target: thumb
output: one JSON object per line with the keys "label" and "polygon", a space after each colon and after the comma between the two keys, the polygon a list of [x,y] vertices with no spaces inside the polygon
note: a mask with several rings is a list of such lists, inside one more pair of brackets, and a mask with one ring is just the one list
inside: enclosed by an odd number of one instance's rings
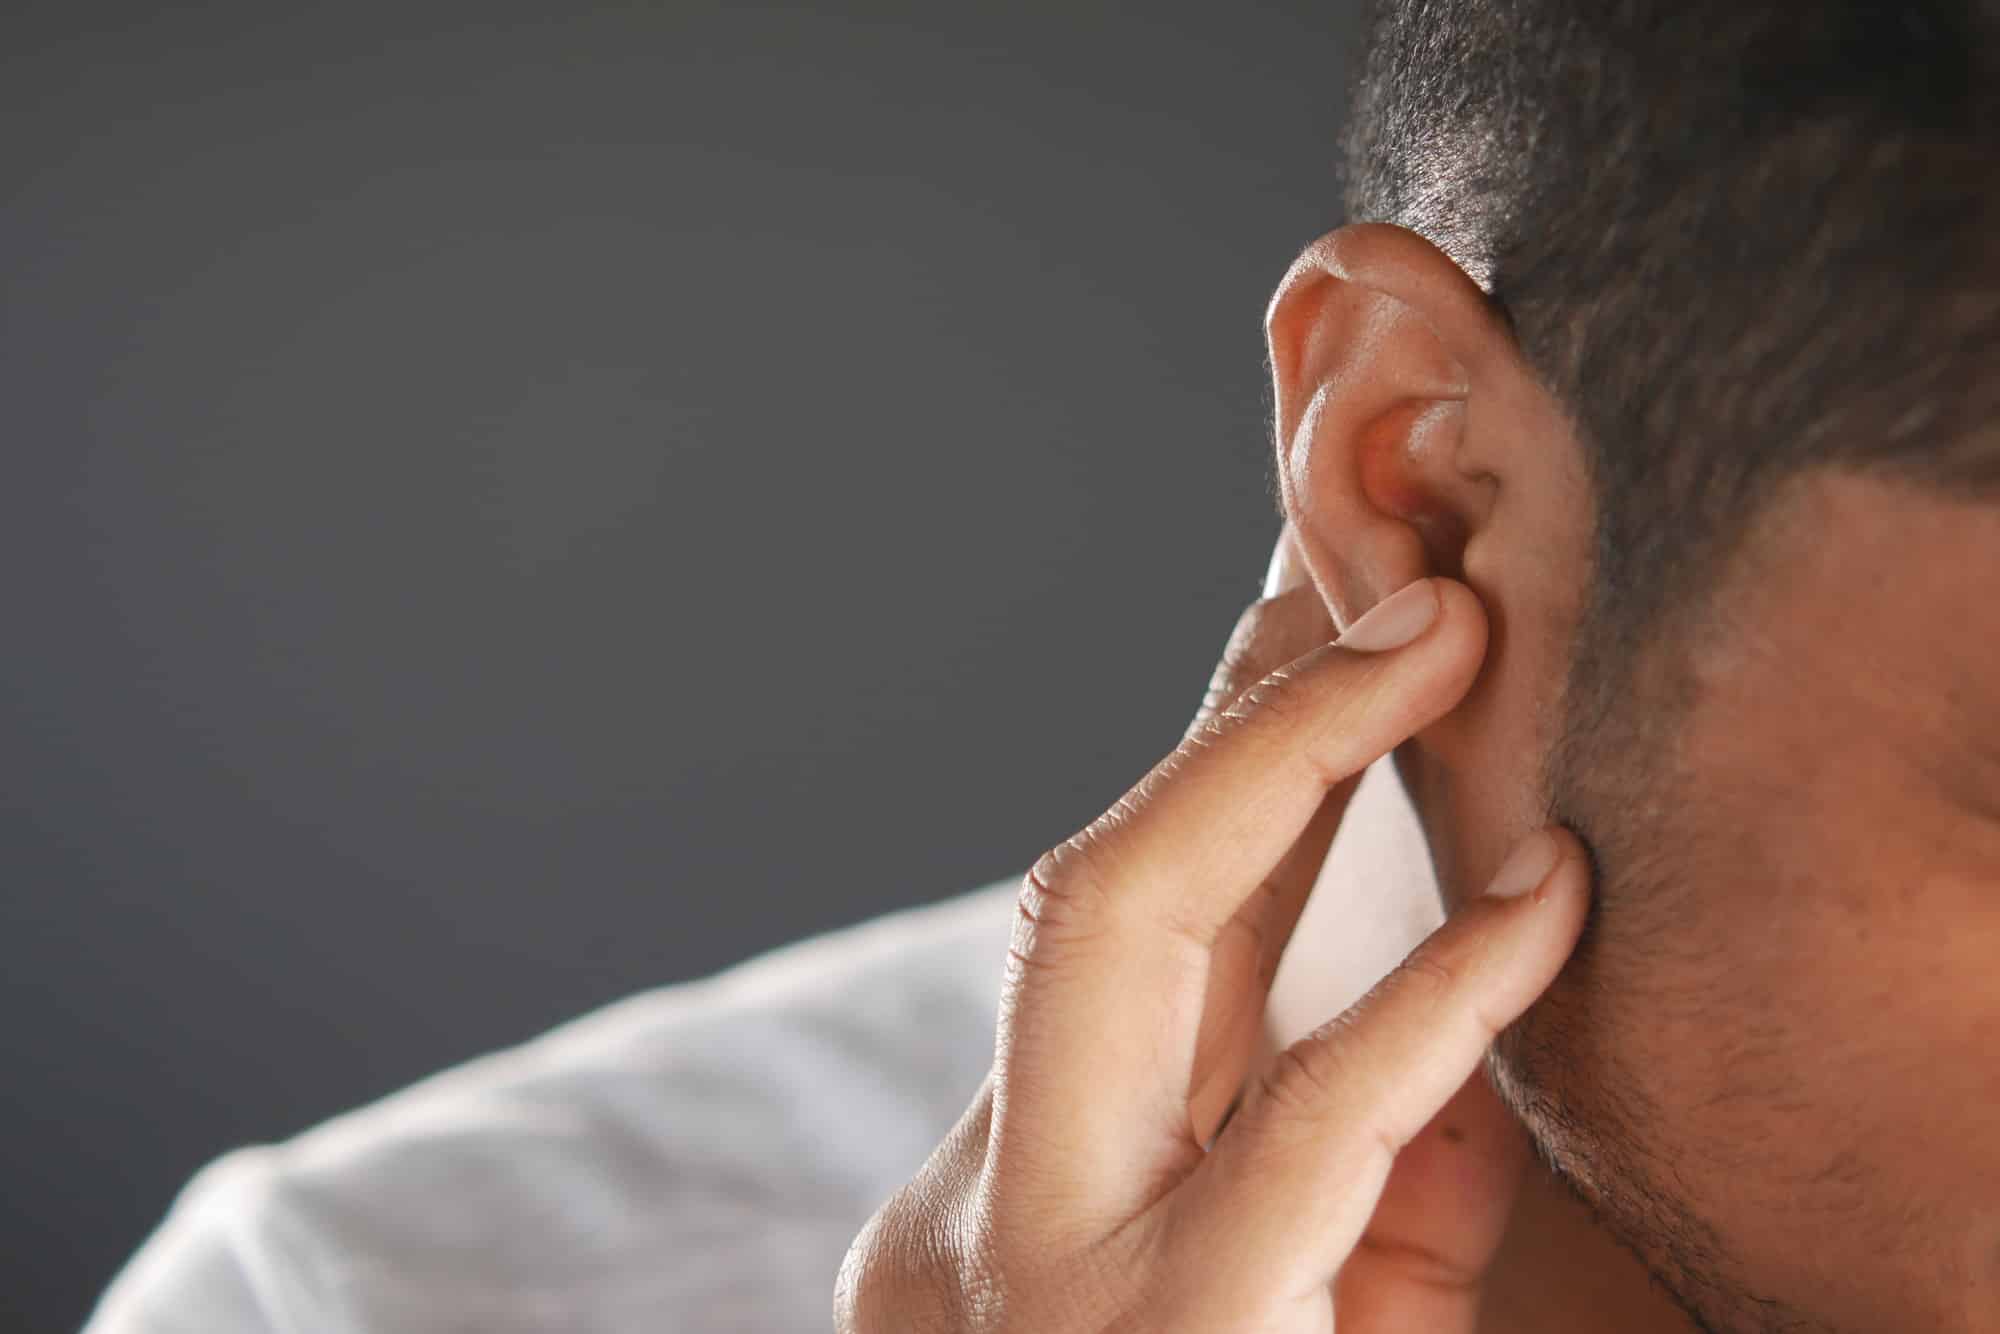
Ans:
{"label": "thumb", "polygon": [[1483,1072],[1475,1072],[1430,1123],[1400,1153],[1360,1243],[1339,1271],[1335,1300],[1343,1334],[1398,1334],[1413,1327],[1448,1334],[1476,1330],[1477,1299],[1485,1272],[1502,1243],[1532,1153],[1526,1134],[1494,1093]]}

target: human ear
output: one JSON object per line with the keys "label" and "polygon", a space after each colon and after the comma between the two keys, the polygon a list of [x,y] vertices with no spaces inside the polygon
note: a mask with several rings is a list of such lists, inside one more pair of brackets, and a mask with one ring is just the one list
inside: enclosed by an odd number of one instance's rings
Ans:
{"label": "human ear", "polygon": [[1568,664],[1591,561],[1594,505],[1585,458],[1568,412],[1527,361],[1506,315],[1442,250],[1412,231],[1379,223],[1339,228],[1308,247],[1281,281],[1266,318],[1276,403],[1277,472],[1294,543],[1333,620],[1343,629],[1398,587],[1426,575],[1449,576],[1471,587],[1486,614],[1487,642],[1479,676],[1454,710],[1396,750],[1396,768],[1425,828],[1431,860],[1448,903],[1475,892],[1514,841],[1546,817],[1539,775]]}
{"label": "human ear", "polygon": [[1535,440],[1550,431],[1547,398],[1523,364],[1505,317],[1480,288],[1443,251],[1413,231],[1385,224],[1356,224],[1331,232],[1308,247],[1291,266],[1270,303],[1265,325],[1274,384],[1277,469],[1282,501],[1305,563],[1337,623],[1343,628],[1396,588],[1428,574],[1468,579],[1473,545],[1485,531],[1501,490],[1536,486]]}

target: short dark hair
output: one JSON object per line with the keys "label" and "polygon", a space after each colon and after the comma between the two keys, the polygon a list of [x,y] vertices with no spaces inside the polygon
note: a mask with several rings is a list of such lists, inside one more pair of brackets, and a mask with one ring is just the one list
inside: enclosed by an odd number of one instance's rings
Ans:
{"label": "short dark hair", "polygon": [[[1702,634],[1707,595],[1785,484],[1824,469],[1854,469],[1989,500],[2000,485],[2000,80],[2000,0],[1381,0],[1372,17],[1341,157],[1349,220],[1398,222],[1428,236],[1467,269],[1511,320],[1526,361],[1569,414],[1591,475],[1597,530],[1560,720],[1543,776],[1548,816],[1576,829],[1595,858],[1599,888],[1576,957],[1593,954],[1594,927],[1630,913],[1625,939],[1650,950],[1670,885],[1707,879],[1697,839],[1659,836],[1701,795],[1669,761],[1677,724],[1697,691],[1679,646]],[[1610,1169],[1588,1184],[1571,1176],[1543,1131],[1532,1138],[1559,1179],[1611,1221],[1702,1328],[1805,1328],[1805,1318],[1763,1298],[1753,1313],[1717,1281],[1735,1262],[1639,1139],[1649,1115],[1610,1070],[1586,1131]],[[1529,1124],[1586,1133],[1553,1072],[1583,1041],[1546,1010],[1510,1027],[1495,1046],[1495,1085]],[[1587,994],[1604,976],[1589,967],[1568,974]]]}
{"label": "short dark hair", "polygon": [[2000,486],[2000,172],[1996,172],[1996,0],[1381,0],[1372,9],[1342,149],[1342,189],[1349,220],[1398,222],[1430,237],[1470,271],[1511,319],[1528,362],[1570,413],[1587,457],[1598,511],[1594,562],[1571,680],[1571,710],[1608,710],[1664,614],[1695,601],[1775,486],[1811,468],[1845,465],[1954,489]]}

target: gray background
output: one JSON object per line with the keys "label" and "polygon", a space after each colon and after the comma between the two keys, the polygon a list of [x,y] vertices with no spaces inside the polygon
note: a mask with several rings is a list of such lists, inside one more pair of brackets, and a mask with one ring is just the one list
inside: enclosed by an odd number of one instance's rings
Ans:
{"label": "gray background", "polygon": [[1274,538],[1260,314],[1295,249],[1337,220],[1330,167],[1351,20],[1340,5],[870,7],[370,5],[142,13],[14,4],[0,21],[0,609],[0,1060],[0,1305],[19,1329],[68,1329],[198,1164],[234,1144],[272,1138],[639,988],[699,974],[790,938],[1011,875],[1106,806],[1178,737]]}

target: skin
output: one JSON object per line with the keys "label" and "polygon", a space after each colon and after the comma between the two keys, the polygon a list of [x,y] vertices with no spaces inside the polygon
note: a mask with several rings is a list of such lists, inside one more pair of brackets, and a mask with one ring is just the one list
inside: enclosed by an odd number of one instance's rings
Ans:
{"label": "skin", "polygon": [[[1668,625],[1638,678],[1628,720],[1660,717],[1663,699],[1692,701],[1660,732],[1581,737],[1587,781],[1552,790],[1550,768],[1594,519],[1582,449],[1476,283],[1443,251],[1403,228],[1363,224],[1322,237],[1291,267],[1267,312],[1285,529],[1267,596],[1244,615],[1188,739],[1100,819],[1038,861],[1024,884],[993,1072],[954,1133],[858,1238],[842,1273],[836,1309],[841,1330],[1331,1330],[1718,1332],[2000,1329],[2000,967],[2000,705],[1990,661],[2000,619],[1987,577],[2000,546],[2000,508],[1856,474],[1813,474],[1776,497],[1694,615]],[[1313,646],[1420,580],[1440,596],[1438,620],[1408,645],[1371,654]],[[1505,903],[1476,893],[1554,811],[1561,858],[1540,889]],[[1381,965],[1417,950],[1371,989]]]}
{"label": "skin", "polygon": [[[902,1331],[1252,1330],[1314,1334],[1420,1330],[1468,1334],[1479,1321],[1479,1278],[1499,1243],[1525,1159],[1506,1138],[1507,1119],[1476,1070],[1492,1036],[1547,987],[1578,937],[1589,897],[1582,846],[1559,830],[1532,834],[1491,892],[1464,906],[1358,1006],[1257,1069],[1255,1039],[1266,986],[1364,767],[1453,708],[1477,674],[1487,641],[1486,616],[1463,583],[1419,580],[1331,646],[1319,602],[1303,584],[1246,611],[1203,709],[1181,744],[1099,819],[1039,859],[1024,879],[1002,995],[994,1066],[972,1106],[912,1183],[886,1204],[855,1241],[839,1276],[835,1321],[844,1334]],[[1248,1090],[1232,1117],[1208,1090],[1238,1087]],[[1268,651],[1286,665],[1260,678]]]}
{"label": "skin", "polygon": [[[1355,866],[1414,866],[1388,896],[1436,895],[1447,910],[1463,902],[1508,844],[1553,810],[1589,842],[1601,871],[1590,942],[1494,1053],[1498,1087],[1551,1164],[1533,1166],[1488,1283],[1487,1330],[1988,1330],[2000,1328],[2000,1046],[2000,681],[1991,670],[2000,617],[1989,579],[2000,546],[2000,507],[1877,477],[1823,471],[1776,496],[1696,614],[1665,628],[1636,690],[1632,714],[1685,689],[1692,704],[1658,742],[1583,737],[1593,782],[1553,793],[1545,780],[1594,519],[1580,446],[1476,285],[1443,251],[1402,228],[1361,225],[1309,247],[1281,285],[1268,315],[1284,507],[1313,587],[1340,625],[1406,579],[1442,572],[1466,580],[1488,612],[1493,638],[1479,679],[1450,713],[1400,747],[1379,817],[1334,848],[1322,884],[1348,886]],[[1308,908],[1268,1010],[1272,1043],[1283,1044],[1349,994],[1354,981],[1323,965],[1353,893],[1345,888]]]}

